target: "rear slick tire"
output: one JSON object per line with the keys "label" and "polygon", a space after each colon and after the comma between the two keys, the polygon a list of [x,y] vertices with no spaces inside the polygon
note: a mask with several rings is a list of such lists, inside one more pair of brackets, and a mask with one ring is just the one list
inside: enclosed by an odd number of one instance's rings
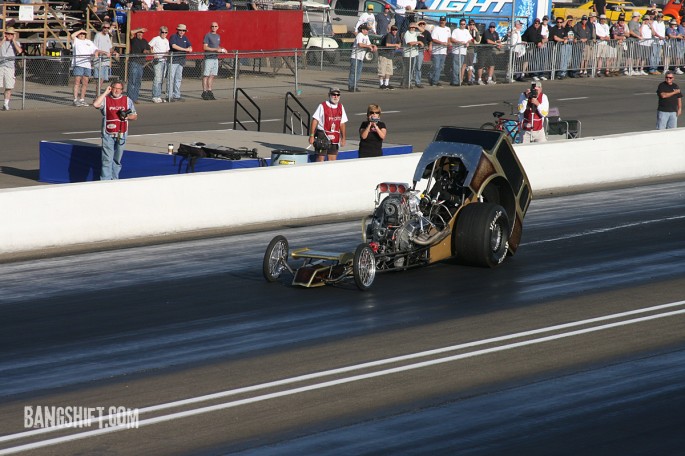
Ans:
{"label": "rear slick tire", "polygon": [[467,205],[459,212],[453,236],[453,248],[458,260],[465,263],[484,267],[494,268],[503,262],[507,255],[510,232],[508,218],[505,210],[500,205],[489,203],[472,203]]}

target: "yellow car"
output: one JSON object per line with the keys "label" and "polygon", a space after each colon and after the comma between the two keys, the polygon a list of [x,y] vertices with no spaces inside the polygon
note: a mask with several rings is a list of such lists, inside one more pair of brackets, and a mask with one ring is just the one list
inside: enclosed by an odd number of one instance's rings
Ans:
{"label": "yellow car", "polygon": [[[606,11],[607,18],[613,22],[617,21],[621,13],[624,13],[626,22],[631,20],[632,14],[635,11],[639,12],[642,18],[647,12],[648,7],[637,7],[632,2],[616,0],[607,0]],[[594,2],[591,0],[581,5],[573,8],[565,7],[554,7],[551,14],[556,18],[565,18],[569,15],[573,16],[575,20],[580,20],[583,15],[589,16],[594,10],[593,6]]]}

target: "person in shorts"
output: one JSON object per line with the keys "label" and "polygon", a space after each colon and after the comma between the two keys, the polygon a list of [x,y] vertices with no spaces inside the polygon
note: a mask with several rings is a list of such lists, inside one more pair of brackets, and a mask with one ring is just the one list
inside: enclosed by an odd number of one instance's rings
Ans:
{"label": "person in shorts", "polygon": [[202,94],[202,99],[207,100],[214,100],[216,99],[213,93],[212,88],[214,77],[218,75],[219,62],[217,53],[225,53],[226,49],[222,48],[220,44],[220,36],[218,33],[219,26],[217,22],[212,22],[209,32],[205,35],[203,42],[203,47],[205,54],[205,58],[203,63]]}
{"label": "person in shorts", "polygon": [[11,96],[11,92],[15,85],[15,58],[22,53],[22,48],[16,37],[16,32],[13,27],[9,27],[5,30],[3,39],[0,42],[0,84],[4,89],[3,111],[8,111]]}
{"label": "person in shorts", "polygon": [[95,44],[91,40],[87,39],[87,33],[85,29],[80,29],[71,34],[73,56],[72,65],[73,67],[72,72],[75,80],[73,90],[74,98],[73,105],[79,107],[89,106],[85,99],[88,84],[92,71],[92,59],[99,56],[100,52]]}
{"label": "person in shorts", "polygon": [[330,87],[328,95],[328,100],[320,104],[312,116],[309,139],[309,145],[315,146],[315,138],[325,135],[330,141],[330,145],[324,149],[315,149],[317,156],[316,161],[321,162],[327,157],[329,161],[333,161],[337,159],[338,150],[340,146],[345,146],[346,140],[346,123],[348,120],[345,110],[340,100],[341,93],[339,87]]}

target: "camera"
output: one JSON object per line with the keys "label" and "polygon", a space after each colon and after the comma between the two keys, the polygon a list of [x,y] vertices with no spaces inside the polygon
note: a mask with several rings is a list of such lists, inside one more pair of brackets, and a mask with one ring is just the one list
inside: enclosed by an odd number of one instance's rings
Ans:
{"label": "camera", "polygon": [[125,109],[121,109],[117,111],[117,115],[119,119],[119,120],[123,121],[127,119],[125,118],[133,112],[131,109],[123,110]]}
{"label": "camera", "polygon": [[369,120],[371,121],[369,122],[375,123],[379,122],[379,119],[375,118],[373,118]]}
{"label": "camera", "polygon": [[538,98],[538,93],[537,86],[534,84],[532,84],[530,90],[528,97],[528,99]]}

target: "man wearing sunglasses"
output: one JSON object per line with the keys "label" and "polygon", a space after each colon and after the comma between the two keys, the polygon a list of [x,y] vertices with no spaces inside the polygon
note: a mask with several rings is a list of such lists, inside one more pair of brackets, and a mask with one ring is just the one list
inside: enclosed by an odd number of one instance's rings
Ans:
{"label": "man wearing sunglasses", "polygon": [[167,70],[167,62],[168,54],[170,50],[170,46],[168,38],[168,28],[165,26],[160,26],[159,35],[152,38],[149,43],[151,52],[154,56],[153,64],[154,76],[152,87],[152,99],[153,103],[161,103],[166,100],[161,98],[163,81]]}
{"label": "man wearing sunglasses", "polygon": [[658,85],[657,92],[658,99],[657,122],[656,128],[660,130],[673,128],[677,128],[677,118],[680,116],[682,108],[682,95],[679,86],[674,83],[674,73],[671,71],[665,71],[665,80]]}
{"label": "man wearing sunglasses", "polygon": [[[339,146],[345,146],[346,140],[346,124],[348,120],[345,110],[340,100],[340,89],[332,86],[329,90],[329,96],[328,100],[320,104],[312,116],[309,139],[309,144],[315,147],[315,151],[317,154],[316,162],[322,162],[327,155],[328,161],[335,161],[337,157]],[[315,143],[320,144],[328,137],[327,145],[323,147],[316,146]]]}
{"label": "man wearing sunglasses", "polygon": [[113,45],[110,34],[111,25],[108,21],[102,24],[100,32],[95,35],[93,42],[100,52],[99,56],[96,60],[94,66],[94,77],[99,78],[105,82],[109,81],[111,73],[111,57],[114,56],[116,58],[119,54],[115,51],[113,51]]}

